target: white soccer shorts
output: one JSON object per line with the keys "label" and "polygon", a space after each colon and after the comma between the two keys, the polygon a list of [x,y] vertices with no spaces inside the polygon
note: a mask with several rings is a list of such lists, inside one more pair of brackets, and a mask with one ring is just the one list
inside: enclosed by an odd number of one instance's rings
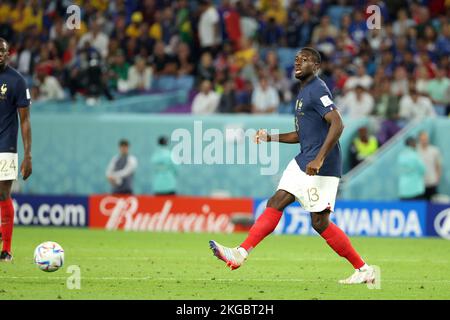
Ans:
{"label": "white soccer shorts", "polygon": [[310,176],[301,170],[295,159],[293,159],[288,165],[284,171],[279,183],[278,189],[284,190],[294,195],[297,200],[306,211],[315,212],[321,212],[327,209],[334,211],[335,202],[340,178],[332,176]]}
{"label": "white soccer shorts", "polygon": [[18,176],[18,154],[16,153],[0,153],[0,181],[12,180],[16,180]]}

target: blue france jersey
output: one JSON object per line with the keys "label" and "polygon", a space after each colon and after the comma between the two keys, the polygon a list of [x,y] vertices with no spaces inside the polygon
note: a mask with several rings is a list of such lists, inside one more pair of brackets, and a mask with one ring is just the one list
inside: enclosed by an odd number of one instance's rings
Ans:
{"label": "blue france jersey", "polygon": [[[325,141],[329,129],[329,125],[324,118],[325,114],[336,109],[332,100],[332,96],[324,81],[317,77],[315,77],[302,88],[299,92],[295,107],[295,126],[299,139],[301,151],[295,158],[302,171],[306,172],[306,167],[309,162],[314,160],[320,149]],[[338,141],[324,161],[323,165],[319,171],[319,176],[331,176],[340,177],[342,168],[341,149]]]}
{"label": "blue france jersey", "polygon": [[14,69],[8,66],[4,70],[0,72],[0,152],[17,153],[17,146],[18,126],[19,122],[18,117],[18,108],[27,107],[31,104],[31,97],[24,78]]}

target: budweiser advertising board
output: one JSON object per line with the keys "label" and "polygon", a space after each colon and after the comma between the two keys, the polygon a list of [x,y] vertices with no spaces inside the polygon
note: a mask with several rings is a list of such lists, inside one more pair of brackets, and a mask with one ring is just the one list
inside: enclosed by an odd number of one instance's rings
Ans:
{"label": "budweiser advertising board", "polygon": [[233,216],[245,216],[252,217],[253,205],[253,200],[249,198],[227,199],[215,199],[199,197],[167,196],[169,197],[138,196],[94,195],[89,197],[89,226],[93,228],[103,228],[109,230],[148,231],[198,232],[223,232],[228,233],[245,230],[244,227],[233,225],[232,220]]}

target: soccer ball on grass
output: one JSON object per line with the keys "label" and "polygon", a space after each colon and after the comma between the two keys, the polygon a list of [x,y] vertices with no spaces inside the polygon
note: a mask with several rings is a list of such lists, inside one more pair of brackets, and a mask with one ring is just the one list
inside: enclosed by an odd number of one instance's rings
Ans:
{"label": "soccer ball on grass", "polygon": [[52,272],[56,271],[63,266],[64,260],[64,251],[62,247],[58,243],[51,241],[47,241],[37,246],[34,252],[34,262],[40,270],[47,272]]}

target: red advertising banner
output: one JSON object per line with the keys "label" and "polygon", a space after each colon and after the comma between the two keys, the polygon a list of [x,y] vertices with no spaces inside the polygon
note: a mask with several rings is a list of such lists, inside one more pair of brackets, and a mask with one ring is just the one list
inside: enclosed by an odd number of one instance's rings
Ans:
{"label": "red advertising banner", "polygon": [[235,226],[231,220],[234,216],[253,216],[253,200],[249,198],[227,199],[215,199],[199,197],[167,196],[168,197],[140,196],[94,195],[89,197],[89,228],[103,228],[109,230],[146,231],[200,232],[221,232],[230,233],[236,231],[243,231],[242,227]]}

